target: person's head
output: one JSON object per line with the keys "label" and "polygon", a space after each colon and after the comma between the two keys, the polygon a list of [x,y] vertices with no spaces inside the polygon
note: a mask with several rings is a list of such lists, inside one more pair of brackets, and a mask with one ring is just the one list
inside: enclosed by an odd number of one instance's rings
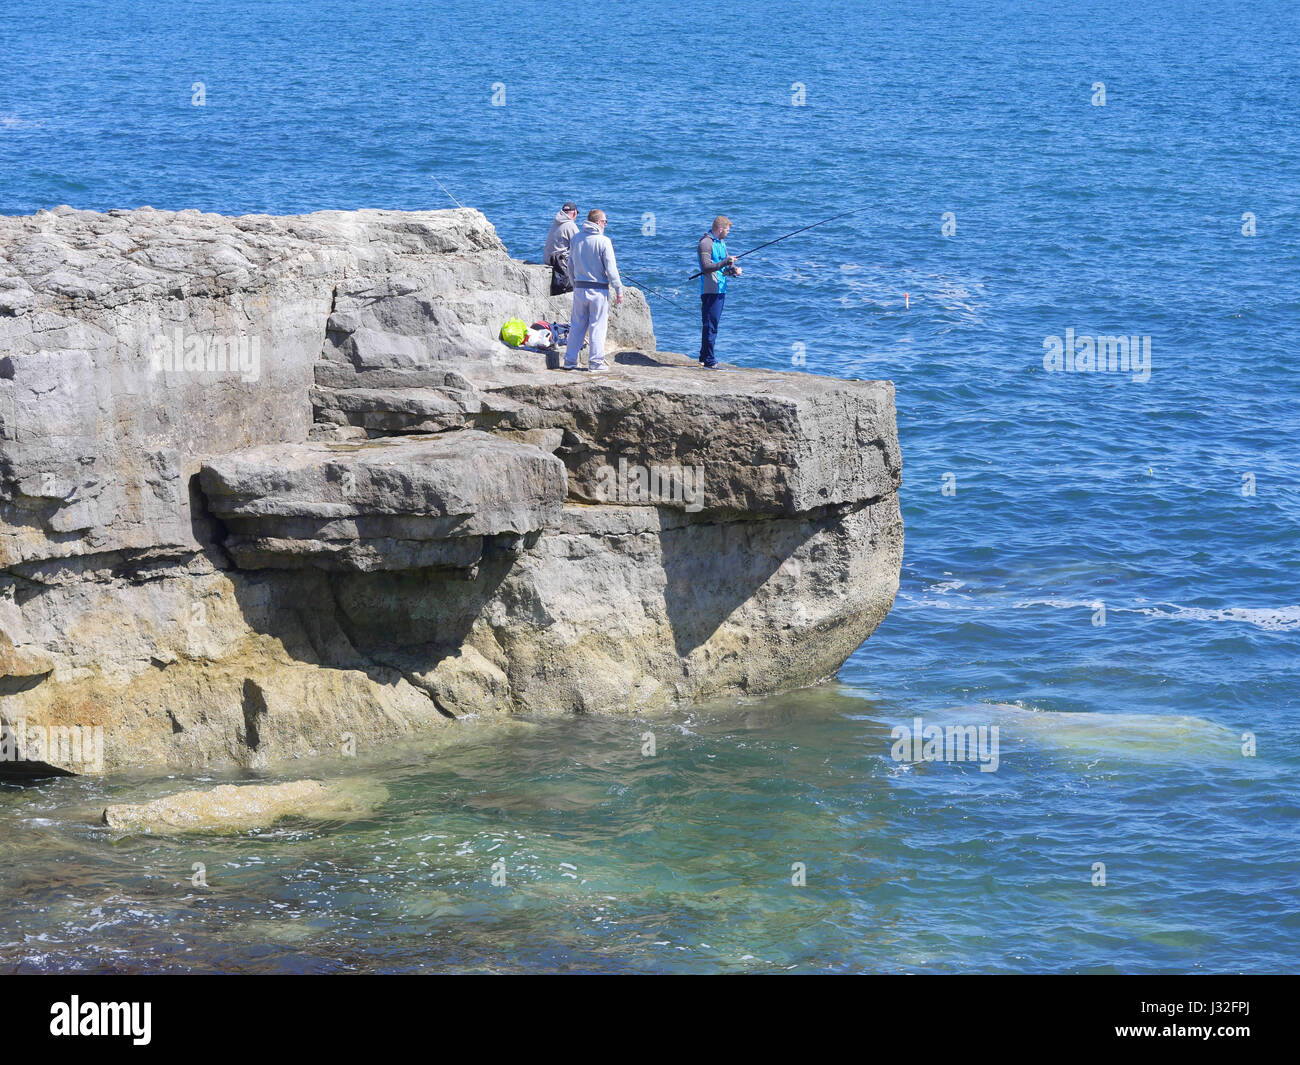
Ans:
{"label": "person's head", "polygon": [[712,231],[718,237],[725,238],[731,230],[731,222],[725,215],[719,215],[713,220]]}
{"label": "person's head", "polygon": [[599,209],[592,209],[587,216],[587,221],[600,226],[603,228],[606,224],[607,220],[605,212]]}
{"label": "person's head", "polygon": [[564,203],[560,211],[571,219],[576,219],[578,213],[578,209],[576,204],[570,201]]}

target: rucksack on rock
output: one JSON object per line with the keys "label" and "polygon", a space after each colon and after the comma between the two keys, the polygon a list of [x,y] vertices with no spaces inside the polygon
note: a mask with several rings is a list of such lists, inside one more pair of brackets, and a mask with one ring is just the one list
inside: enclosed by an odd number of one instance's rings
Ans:
{"label": "rucksack on rock", "polygon": [[500,339],[511,347],[519,347],[527,340],[527,328],[523,320],[516,318],[511,318],[504,323],[500,331]]}

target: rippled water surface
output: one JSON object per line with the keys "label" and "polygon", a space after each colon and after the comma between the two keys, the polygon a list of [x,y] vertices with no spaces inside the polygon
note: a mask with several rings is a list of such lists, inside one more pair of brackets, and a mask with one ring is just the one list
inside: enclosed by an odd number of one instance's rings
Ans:
{"label": "rippled water surface", "polygon": [[[1290,3],[1017,5],[697,4],[675,15],[649,5],[406,3],[259,3],[102,4],[10,1],[0,39],[0,212],[150,205],[237,213],[447,205],[432,176],[490,217],[515,255],[537,259],[549,215],[565,197],[605,208],[625,272],[676,302],[653,299],[660,345],[689,352],[696,339],[690,249],[717,211],[733,217],[735,251],[845,209],[861,212],[751,257],[727,300],[719,356],[743,365],[784,368],[801,352],[809,372],[896,382],[907,546],[899,600],[882,626],[827,689],[655,719],[478,723],[356,763],[294,766],[291,772],[382,783],[390,797],[365,821],[293,822],[235,839],[117,838],[89,825],[105,798],[160,794],[182,782],[145,776],[0,788],[0,967],[204,970],[483,970],[1036,971],[1294,970],[1300,963],[1296,777],[1300,764],[1300,490],[1297,479],[1300,19]],[[893,761],[891,728],[924,722],[999,726],[1000,767]],[[1066,333],[1150,336],[1151,377],[1044,372],[1044,339]],[[209,887],[191,886],[193,862],[205,863]]]}
{"label": "rippled water surface", "polygon": [[[1233,969],[1287,966],[1300,923],[1293,910],[1295,801],[1284,797],[1292,768],[1270,758],[1244,765],[1232,732],[1205,719],[1167,714],[1053,714],[984,703],[933,717],[999,725],[1001,765],[987,775],[971,764],[899,764],[889,754],[899,709],[837,687],[651,722],[594,718],[472,725],[351,771],[368,784],[380,781],[390,796],[369,818],[348,822],[289,821],[238,837],[122,837],[89,824],[106,795],[136,798],[177,786],[171,781],[59,782],[4,792],[1,966],[20,969],[285,971],[524,970],[947,971]],[[1091,862],[1107,862],[1108,887],[1089,886]],[[806,867],[807,887],[793,887],[795,862]],[[642,755],[645,732],[655,735],[656,755]],[[194,886],[194,863],[203,863],[206,886]],[[338,765],[298,767],[337,777]]]}

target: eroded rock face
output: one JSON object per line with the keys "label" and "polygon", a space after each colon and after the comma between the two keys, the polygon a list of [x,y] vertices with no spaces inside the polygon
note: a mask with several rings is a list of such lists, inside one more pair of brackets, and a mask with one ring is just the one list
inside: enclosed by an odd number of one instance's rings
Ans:
{"label": "eroded rock face", "polygon": [[435,567],[470,568],[496,545],[513,545],[522,537],[556,523],[565,493],[565,473],[561,461],[533,447],[472,430],[451,435],[403,437],[340,443],[318,442],[248,448],[205,464],[199,481],[211,511],[229,530],[223,545],[241,569],[312,567],[343,570],[416,569]]}
{"label": "eroded rock face", "polygon": [[[232,218],[196,212],[116,211],[105,214],[61,208],[0,220],[0,567],[114,551],[165,551],[178,556],[203,546],[203,514],[194,507],[190,485],[204,460],[257,444],[304,441],[313,421],[312,384],[321,357],[352,377],[382,354],[388,365],[423,365],[438,358],[520,365],[520,356],[495,339],[504,317],[544,318],[566,306],[549,295],[549,269],[511,260],[490,224],[477,210],[321,212],[305,216]],[[645,302],[638,293],[610,319],[614,342],[654,343]],[[346,326],[354,318],[367,332],[350,347]]]}
{"label": "eroded rock face", "polygon": [[512,260],[478,211],[326,213],[279,219],[138,211],[101,214],[62,209],[0,225],[0,720],[102,726],[104,765],[264,766],[286,758],[371,747],[472,714],[518,711],[652,711],[711,696],[761,693],[830,677],[891,607],[901,563],[900,466],[891,385],[761,371],[702,372],[683,357],[655,351],[648,307],[634,292],[610,322],[615,370],[606,376],[545,371],[540,354],[506,347],[495,336],[504,317],[568,319],[568,297],[549,297],[547,269]]}
{"label": "eroded rock face", "polygon": [[896,507],[887,503],[763,521],[716,521],[665,508],[572,505],[566,506],[561,523],[510,564],[483,565],[476,585],[446,581],[432,594],[425,576],[387,572],[370,579],[348,576],[335,583],[342,626],[352,632],[362,653],[391,667],[457,715],[506,700],[524,711],[653,712],[711,696],[763,693],[827,679],[884,618],[895,593],[903,543]]}
{"label": "eroded rock face", "polygon": [[[623,460],[628,466],[697,468],[702,471],[702,510],[795,515],[829,505],[860,504],[896,494],[902,476],[895,426],[892,383],[847,381],[794,373],[726,370],[703,379],[698,366],[680,357],[660,356],[619,365],[618,371],[593,380],[542,371],[488,375],[471,368],[467,375],[490,396],[502,396],[537,410],[536,423],[560,427],[567,432],[563,452],[570,474],[570,497],[593,503],[610,501],[610,469]],[[636,493],[619,492],[620,501]]]}

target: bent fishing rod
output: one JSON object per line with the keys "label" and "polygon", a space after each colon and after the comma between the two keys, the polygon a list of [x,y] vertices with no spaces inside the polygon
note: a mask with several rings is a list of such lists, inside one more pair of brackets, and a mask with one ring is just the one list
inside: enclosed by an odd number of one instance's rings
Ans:
{"label": "bent fishing rod", "polygon": [[[822,220],[788,233],[738,255],[729,257],[733,262],[796,235],[826,223],[861,212],[867,208],[863,207],[836,215]],[[692,280],[702,275],[704,271],[700,270],[690,275],[688,280]]]}

